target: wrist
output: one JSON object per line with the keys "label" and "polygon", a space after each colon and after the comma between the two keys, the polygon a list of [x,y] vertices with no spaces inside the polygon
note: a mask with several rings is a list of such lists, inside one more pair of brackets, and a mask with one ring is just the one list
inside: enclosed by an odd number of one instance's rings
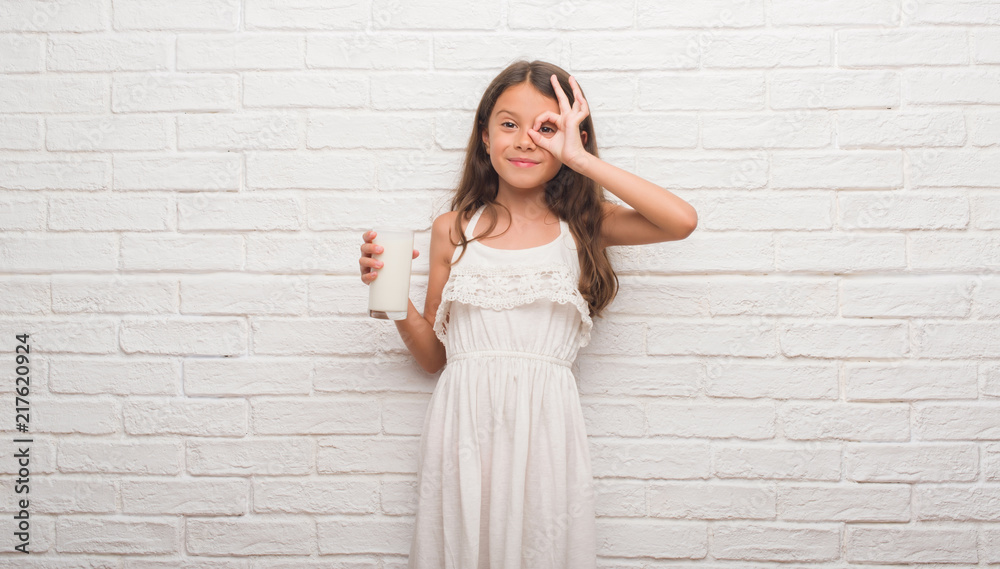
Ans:
{"label": "wrist", "polygon": [[586,175],[589,168],[598,158],[588,152],[584,151],[581,155],[566,163],[566,165],[579,173]]}

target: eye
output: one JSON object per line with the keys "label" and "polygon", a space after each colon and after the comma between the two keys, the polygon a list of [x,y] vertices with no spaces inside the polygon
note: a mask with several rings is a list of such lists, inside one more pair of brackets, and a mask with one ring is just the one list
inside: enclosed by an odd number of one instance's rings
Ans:
{"label": "eye", "polygon": [[510,121],[503,121],[501,124],[501,126],[509,125],[513,125],[514,123]]}
{"label": "eye", "polygon": [[547,130],[554,133],[555,129],[545,125],[543,125],[539,130],[544,132],[545,129],[549,129]]}

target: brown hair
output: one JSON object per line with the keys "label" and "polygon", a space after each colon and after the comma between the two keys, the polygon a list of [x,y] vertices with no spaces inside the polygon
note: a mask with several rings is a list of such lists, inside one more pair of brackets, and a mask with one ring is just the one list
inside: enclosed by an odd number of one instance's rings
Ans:
{"label": "brown hair", "polygon": [[[492,213],[490,226],[483,235],[489,234],[495,226],[499,217],[495,208],[502,205],[495,202],[499,186],[499,179],[482,141],[482,133],[488,129],[488,122],[496,101],[507,88],[525,83],[532,85],[537,91],[553,100],[557,100],[550,78],[554,73],[571,106],[575,99],[567,71],[549,62],[517,60],[499,73],[487,87],[477,108],[473,127],[468,143],[460,182],[451,203],[451,210],[460,212],[455,221],[455,231],[461,241],[452,244],[463,248],[456,262],[464,255],[469,240],[461,229],[462,217],[468,217],[482,205]],[[589,305],[591,316],[598,316],[617,294],[618,280],[605,250],[598,242],[604,216],[602,203],[607,201],[599,184],[564,164],[555,176],[545,184],[544,199],[547,206],[561,219],[566,220],[577,243],[580,268],[579,290]],[[592,155],[599,156],[592,120],[590,114],[580,123],[580,130],[588,133],[584,148]]]}

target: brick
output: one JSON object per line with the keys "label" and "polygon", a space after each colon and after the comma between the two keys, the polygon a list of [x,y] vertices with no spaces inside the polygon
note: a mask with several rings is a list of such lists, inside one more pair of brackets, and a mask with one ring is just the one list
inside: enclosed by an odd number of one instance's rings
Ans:
{"label": "brick", "polygon": [[848,525],[844,535],[846,550],[845,560],[851,563],[867,562],[878,563],[974,563],[978,562],[977,545],[977,531],[973,528],[934,527],[930,525],[915,526],[908,524],[900,527],[869,527],[857,525]]}
{"label": "brick", "polygon": [[125,402],[123,409],[125,431],[131,435],[172,434],[190,436],[242,437],[248,433],[247,424],[248,415],[246,402],[241,400],[207,400],[182,397],[180,398],[134,398]]}
{"label": "brick", "polygon": [[[772,109],[814,109],[889,108],[898,107],[900,103],[900,76],[897,72],[883,71],[857,71],[839,70],[835,72],[823,71],[787,71],[777,70],[770,76],[769,102]],[[806,118],[804,114],[796,120]]]}
{"label": "brick", "polygon": [[374,477],[338,477],[317,479],[277,479],[259,478],[253,481],[253,512],[258,513],[280,514],[285,513],[333,514],[375,514],[379,501],[379,480]]}
{"label": "brick", "polygon": [[621,167],[635,171],[641,176],[656,180],[670,180],[669,184],[671,188],[692,189],[726,188],[750,189],[763,187],[767,184],[768,174],[768,156],[760,151],[726,152],[699,151],[689,154],[682,151],[668,153],[672,156],[668,158],[659,157],[646,159],[640,158],[636,170],[629,164],[622,164]]}
{"label": "brick", "polygon": [[803,485],[794,484],[782,487],[777,496],[777,517],[782,520],[809,522],[824,521],[862,522],[907,522],[911,520],[910,503],[911,486],[903,484],[837,484]]}
{"label": "brick", "polygon": [[975,146],[991,146],[1000,145],[1000,112],[987,110],[977,110],[969,109],[965,114],[967,121],[969,142]]}
{"label": "brick", "polygon": [[108,440],[65,439],[59,442],[58,464],[60,472],[115,474],[173,475],[180,474],[183,444],[182,440],[164,441],[149,440],[145,441],[134,441],[126,439],[118,441]]}
{"label": "brick", "polygon": [[797,399],[838,399],[839,393],[837,365],[833,362],[790,363],[742,359],[724,360],[714,359],[707,364],[707,380],[705,390],[708,396],[731,398],[735,397],[744,398]]}
{"label": "brick", "polygon": [[[377,434],[381,431],[380,406],[378,400],[371,398],[359,398],[339,396],[296,398],[282,397],[278,398],[260,397],[253,400],[251,416],[252,431],[256,434],[270,435],[325,434]],[[336,413],[331,413],[331,409],[337,409]]]}
{"label": "brick", "polygon": [[777,334],[781,353],[789,357],[803,356],[825,358],[862,358],[866,357],[889,358],[901,357],[909,353],[909,346],[907,326],[905,322],[895,321],[880,322],[859,319],[853,320],[843,320],[804,322],[791,322],[778,325]]}
{"label": "brick", "polygon": [[46,146],[48,150],[83,151],[143,150],[165,150],[173,145],[174,133],[174,124],[171,118],[159,116],[107,116],[91,118],[49,118],[46,122]]}
{"label": "brick", "polygon": [[845,396],[848,401],[868,400],[905,401],[917,401],[925,399],[975,399],[977,395],[977,371],[974,363],[938,363],[922,362],[918,364],[899,363],[869,364],[851,362],[845,365]]}
{"label": "brick", "polygon": [[923,520],[968,521],[1000,521],[1000,513],[992,506],[1000,496],[1000,488],[996,485],[985,485],[974,487],[964,486],[936,486],[914,485],[914,508],[917,513],[916,519]]}
{"label": "brick", "polygon": [[768,4],[769,24],[774,27],[785,26],[848,24],[865,25],[898,26],[900,21],[899,3],[891,0],[772,0]]}
{"label": "brick", "polygon": [[50,283],[52,278],[48,275],[10,275],[0,277],[0,297],[6,299],[0,314],[6,315],[17,314],[27,314],[40,315],[48,313],[50,309],[51,289]]}
{"label": "brick", "polygon": [[45,0],[3,0],[0,5],[0,31],[53,32],[80,32],[104,30],[109,27],[108,15],[111,11],[109,7],[109,0],[66,0],[55,3]]}
{"label": "brick", "polygon": [[240,33],[230,36],[182,34],[177,38],[177,70],[273,70],[303,69],[305,60],[305,38],[299,34],[249,33]]}
{"label": "brick", "polygon": [[0,140],[0,150],[40,150],[43,143],[42,123],[39,119],[28,116],[17,116],[5,115],[0,117],[0,130],[4,135]]}
{"label": "brick", "polygon": [[[421,0],[410,2],[401,2],[394,0],[371,0],[372,19],[375,29],[455,29],[494,30],[501,25],[501,8],[499,4],[475,4],[453,3],[448,5],[447,17],[441,18],[440,5],[431,0]],[[530,6],[525,6],[525,10],[530,10]],[[507,20],[510,26],[510,15]]]}
{"label": "brick", "polygon": [[385,113],[353,112],[349,113],[311,112],[308,118],[306,134],[308,148],[357,148],[361,149],[396,148],[422,148],[426,146],[426,141],[432,137],[432,123],[428,121],[411,120],[413,116]]}
{"label": "brick", "polygon": [[226,153],[185,153],[152,158],[146,154],[115,154],[114,161],[115,188],[119,190],[216,190],[238,190],[240,181],[241,161],[239,155]]}
{"label": "brick", "polygon": [[942,275],[921,275],[891,278],[880,276],[868,278],[846,278],[841,280],[841,315],[847,317],[923,317],[964,318],[969,315],[974,283],[972,278]]}
{"label": "brick", "polygon": [[708,551],[708,539],[709,525],[703,522],[654,520],[602,519],[598,521],[597,533],[602,536],[597,548],[598,556],[607,556],[633,558],[704,558]]}
{"label": "brick", "polygon": [[178,150],[239,150],[294,149],[299,146],[299,119],[291,113],[260,113],[251,112],[236,114],[186,114],[178,116],[177,135]]}
{"label": "brick", "polygon": [[908,406],[901,404],[879,403],[799,403],[789,402],[780,407],[778,413],[784,436],[790,440],[819,440],[824,439],[890,441],[907,441],[910,437],[910,415]]}
{"label": "brick", "polygon": [[369,189],[375,187],[375,159],[369,154],[353,151],[322,151],[300,152],[251,152],[246,154],[246,182],[248,187],[255,189],[325,189],[329,190],[342,189]]}
{"label": "brick", "polygon": [[869,111],[859,110],[838,112],[836,121],[838,145],[843,148],[859,147],[876,148],[963,146],[967,138],[964,113],[953,111]]}
{"label": "brick", "polygon": [[840,558],[840,525],[814,523],[801,525],[757,522],[753,523],[740,523],[721,523],[713,525],[712,532],[713,536],[711,552],[713,558],[746,561],[831,561]]}
{"label": "brick", "polygon": [[642,403],[626,403],[620,404],[607,400],[581,397],[582,410],[586,425],[586,432],[591,436],[607,436],[638,437],[644,434],[646,421]]}
{"label": "brick", "polygon": [[202,355],[229,356],[245,354],[247,347],[247,334],[245,321],[241,319],[225,318],[179,318],[135,318],[123,319],[120,328],[121,348],[126,353],[147,353],[169,355]]}
{"label": "brick", "polygon": [[81,74],[51,74],[25,75],[7,74],[0,76],[0,108],[6,113],[93,113],[106,111],[109,104],[109,78],[104,76]]}
{"label": "brick", "polygon": [[320,554],[347,554],[368,553],[405,554],[409,552],[413,531],[412,520],[402,520],[366,517],[344,519],[321,519],[317,521],[317,538]]}
{"label": "brick", "polygon": [[199,193],[191,196],[185,195],[178,196],[177,208],[178,214],[178,229],[184,231],[199,230],[246,231],[295,230],[302,228],[299,200],[294,197],[276,197]]}
{"label": "brick", "polygon": [[641,481],[610,479],[595,479],[594,484],[595,511],[597,517],[646,517],[646,484]]}
{"label": "brick", "polygon": [[36,36],[26,35],[5,34],[0,36],[0,73],[18,73],[25,72],[36,73],[45,70],[45,47],[44,38]]}
{"label": "brick", "polygon": [[971,67],[956,67],[941,69],[907,69],[903,75],[903,92],[907,94],[907,102],[918,105],[925,104],[1000,104],[1000,70],[992,69],[988,67],[981,68]]}
{"label": "brick", "polygon": [[[401,33],[366,32],[327,34],[322,33],[308,34],[306,44],[306,66],[313,69],[332,68],[361,69],[428,69],[431,63],[431,38]],[[459,44],[465,47],[478,50],[477,53],[487,55],[478,41],[473,44]],[[445,56],[441,62],[435,57],[435,68],[452,68]],[[439,40],[446,46],[461,40],[449,38],[435,37],[435,46]],[[439,52],[448,53],[446,47],[436,48]],[[484,65],[477,60],[473,65]],[[470,66],[462,66],[462,70]]]}
{"label": "brick", "polygon": [[121,433],[121,409],[117,400],[103,397],[97,398],[47,397],[34,400],[31,411],[33,412],[32,430],[37,433],[51,433],[97,435]]}
{"label": "brick", "polygon": [[205,518],[186,518],[186,552],[196,555],[260,556],[269,555],[308,555],[313,553],[316,533],[316,523],[313,519],[294,516],[270,517],[249,516],[235,519]]}
{"label": "brick", "polygon": [[17,190],[61,190],[90,191],[111,189],[112,170],[110,157],[75,155],[70,156],[54,154],[22,154],[5,158],[0,163],[0,189]]}
{"label": "brick", "polygon": [[32,479],[30,488],[36,491],[29,500],[32,512],[65,516],[74,514],[89,513],[94,514],[98,513],[113,514],[117,511],[116,500],[116,483],[110,479],[82,479],[66,476],[46,476]]}
{"label": "brick", "polygon": [[[685,73],[671,73],[648,75],[643,75],[638,78],[637,100],[639,108],[649,110],[681,110],[686,111],[695,110],[718,111],[730,110],[761,111],[765,108],[765,82],[763,74],[759,72],[708,73],[695,74]],[[602,135],[601,144],[606,144]],[[603,129],[599,131],[603,136]]]}
{"label": "brick", "polygon": [[[678,397],[694,397],[699,391],[699,383],[702,372],[702,366],[691,362],[658,357],[616,358],[582,355],[577,359],[579,370],[575,371],[581,395],[667,396]],[[621,376],[630,377],[628,382],[619,381]]]}
{"label": "brick", "polygon": [[904,5],[904,24],[908,25],[917,24],[970,24],[975,26],[1000,24],[1000,7],[994,2],[989,1],[965,0],[956,2],[951,0],[921,0],[923,1]]}
{"label": "brick", "polygon": [[315,471],[315,443],[310,439],[303,437],[258,438],[242,440],[199,440],[189,439],[186,444],[186,457],[187,473],[198,476],[247,476],[304,475]]}
{"label": "brick", "polygon": [[426,192],[454,186],[455,182],[459,175],[461,160],[457,153],[443,153],[425,148],[401,151],[397,150],[387,150],[376,153],[377,183],[378,190],[387,191],[418,190]]}
{"label": "brick", "polygon": [[[775,408],[773,403],[729,403],[721,405],[715,402],[709,403],[668,403],[650,402],[647,407],[646,418],[649,434],[683,437],[714,438],[769,439],[775,437]],[[720,413],[726,417],[726,421],[719,421]]]}
{"label": "brick", "polygon": [[787,67],[817,67],[828,66],[833,63],[832,48],[833,42],[832,31],[819,30],[811,31],[788,31],[784,30],[768,31],[751,30],[739,31],[722,30],[711,36],[709,40],[700,44],[702,68],[758,68]]}
{"label": "brick", "polygon": [[977,446],[970,443],[939,444],[914,442],[910,443],[847,443],[844,454],[844,475],[846,479],[859,482],[920,482],[924,483],[943,482],[972,482],[978,480],[979,458]]}
{"label": "brick", "polygon": [[181,367],[179,361],[143,358],[111,359],[85,359],[62,358],[50,362],[48,391],[55,393],[84,394],[94,394],[107,393],[118,395],[179,395],[181,384]]}
{"label": "brick", "polygon": [[698,69],[702,54],[697,36],[692,32],[660,31],[644,32],[624,36],[606,32],[588,32],[571,36],[568,42],[572,69],[578,71],[611,70],[618,71]]}
{"label": "brick", "polygon": [[[405,200],[408,206],[404,208],[399,207],[401,198],[374,192],[353,192],[349,194],[343,193],[333,193],[306,197],[305,206],[308,227],[314,231],[353,230],[357,236],[358,248],[362,242],[362,234],[369,229],[396,225],[417,231],[430,231],[435,215],[431,202],[421,195]],[[421,256],[427,255],[428,250],[420,250]]]}
{"label": "brick", "polygon": [[702,146],[707,149],[808,148],[821,148],[830,146],[832,139],[832,122],[827,112],[811,112],[744,114],[727,113],[707,115],[702,117]]}
{"label": "brick", "polygon": [[774,442],[727,444],[716,444],[712,446],[711,458],[715,475],[719,478],[761,479],[810,480],[836,481],[840,480],[841,450],[839,444],[818,442],[790,443]]}
{"label": "brick", "polygon": [[392,480],[384,479],[381,485],[380,495],[381,499],[381,512],[387,515],[412,515],[416,514],[418,491],[415,475],[405,480]]}
{"label": "brick", "polygon": [[638,0],[636,21],[639,28],[711,28],[705,34],[714,34],[716,28],[760,27],[765,25],[764,0],[750,0],[736,4],[723,0],[706,0],[690,6],[683,6],[678,4],[657,2],[656,0]]}
{"label": "brick", "polygon": [[697,117],[680,114],[644,113],[640,114],[603,114],[594,131],[601,132],[601,145],[649,148],[695,148],[698,142],[698,124]]}
{"label": "brick", "polygon": [[631,440],[614,437],[589,437],[589,451],[592,461],[593,475],[598,478],[609,477],[640,479],[682,479],[707,478],[711,471],[711,458],[708,443],[699,441],[682,441],[662,439],[643,439]]}
{"label": "brick", "polygon": [[916,233],[909,238],[909,257],[911,269],[948,269],[954,271],[980,271],[985,266],[994,266],[1000,264],[1000,238],[986,233],[982,235],[971,232],[954,234],[949,233],[921,235]]}
{"label": "brick", "polygon": [[421,435],[428,407],[429,398],[425,396],[408,396],[404,397],[391,397],[383,400],[381,414],[382,432],[392,435]]}
{"label": "brick", "polygon": [[906,151],[910,163],[911,183],[914,188],[935,187],[944,187],[953,188],[957,186],[992,188],[1000,185],[1000,171],[995,166],[1000,158],[1000,149],[948,149],[923,148]]}
{"label": "brick", "polygon": [[968,34],[965,30],[939,29],[921,29],[913,30],[888,28],[875,30],[839,30],[836,35],[837,63],[839,67],[898,67],[940,65],[963,65],[969,63],[968,48]]}
{"label": "brick", "polygon": [[60,35],[49,35],[47,49],[47,68],[53,71],[106,71],[165,71],[173,65],[173,51],[172,42],[161,34],[118,33],[112,34]]}
{"label": "brick", "polygon": [[[243,103],[246,108],[260,107],[300,108],[304,107],[327,108],[352,108],[367,105],[369,98],[369,80],[367,76],[313,71],[286,71],[256,72],[250,71],[242,74],[243,80]],[[372,101],[376,100],[373,92]]]}
{"label": "brick", "polygon": [[213,359],[185,359],[184,364],[184,393],[191,396],[236,396],[286,394],[308,395],[311,390],[311,374],[314,364],[311,360],[291,358],[264,358],[255,356],[250,358],[217,360]]}
{"label": "brick", "polygon": [[0,269],[7,273],[26,272],[107,271],[117,271],[118,247],[118,238],[111,235],[50,234],[43,235],[20,235],[13,233],[0,237]]}
{"label": "brick", "polygon": [[83,195],[78,197],[53,197],[49,199],[49,230],[61,231],[163,231],[171,229],[174,224],[174,205],[169,197],[124,195],[100,196]]}
{"label": "brick", "polygon": [[[836,197],[830,192],[799,192],[785,191],[775,192],[758,190],[738,193],[716,192],[687,200],[699,213],[698,227],[710,231],[812,230],[833,228]],[[753,215],[746,214],[753,211]]]}
{"label": "brick", "polygon": [[65,554],[74,553],[146,555],[175,553],[180,545],[180,530],[181,520],[177,518],[152,519],[116,518],[105,516],[60,516],[57,522],[57,533],[58,551]]}
{"label": "brick", "polygon": [[[379,111],[436,110],[475,110],[481,94],[488,83],[488,78],[481,74],[458,74],[446,72],[432,73],[426,71],[371,74],[370,98],[372,108]],[[407,85],[408,89],[400,90],[399,85]]]}
{"label": "brick", "polygon": [[239,78],[234,74],[189,73],[161,72],[163,73],[123,73],[115,74],[111,90],[111,108],[114,113],[131,112],[180,111],[236,111],[238,106]]}
{"label": "brick", "polygon": [[774,518],[776,494],[774,486],[759,484],[750,485],[714,481],[710,482],[649,482],[648,499],[650,515],[656,517],[717,520],[732,519],[769,519]]}
{"label": "brick", "polygon": [[[44,231],[46,224],[46,201],[43,196],[23,198],[9,196],[0,199],[0,230],[7,231]],[[15,300],[8,295],[8,300]]]}
{"label": "brick", "polygon": [[[430,66],[430,61],[424,62],[427,54],[432,54],[433,68],[437,70],[450,69],[464,71],[478,69],[490,70],[501,69],[511,62],[513,54],[521,54],[527,58],[532,53],[558,53],[565,41],[544,33],[540,36],[513,34],[473,34],[438,35],[434,37],[433,47],[420,42],[427,41],[416,38],[411,40],[399,39],[400,48],[406,47],[406,41],[414,52],[392,59],[399,62],[393,68]],[[387,47],[370,39],[363,47],[349,46],[351,59],[359,62],[372,62],[371,51],[380,56]],[[524,4],[520,4],[517,11],[522,11]],[[603,19],[607,20],[608,12]]]}
{"label": "brick", "polygon": [[647,351],[651,354],[737,356],[760,357],[771,357],[775,355],[777,346],[774,321],[766,319],[758,320],[754,326],[748,326],[746,322],[740,319],[714,319],[710,321],[673,319],[668,322],[653,321],[649,323],[649,332],[647,340]]}
{"label": "brick", "polygon": [[901,234],[863,234],[841,233],[808,234],[800,233],[779,234],[775,237],[776,245],[776,268],[785,271],[817,271],[845,273],[893,269],[902,269],[906,267],[906,238]]}
{"label": "brick", "polygon": [[402,473],[411,474],[417,472],[420,437],[352,435],[321,437],[318,442],[317,457],[317,468],[320,473]]}
{"label": "brick", "polygon": [[695,234],[682,241],[625,247],[610,247],[613,266],[622,274],[634,273],[647,274],[662,272],[680,273],[684,272],[703,273],[710,267],[715,271],[763,272],[774,269],[774,249],[773,238],[767,234],[748,232],[724,235],[705,233]]}
{"label": "brick", "polygon": [[[253,321],[253,345],[255,354],[288,355],[353,354],[357,355],[370,352],[372,343],[383,344],[388,340],[390,330],[398,339],[395,327],[389,329],[373,319],[321,319],[317,318],[306,320],[290,318],[279,319],[262,317]],[[365,338],[366,342],[359,342],[358,338]]]}
{"label": "brick", "polygon": [[240,479],[203,479],[151,480],[121,480],[122,512],[126,514],[160,515],[177,514],[186,516],[207,515],[245,515],[247,511],[248,481]]}
{"label": "brick", "polygon": [[[994,402],[957,402],[955,403],[916,403],[915,408],[914,432],[922,440],[987,440],[1000,439],[1000,406]],[[954,417],[962,417],[962,421],[956,421]]]}
{"label": "brick", "polygon": [[977,63],[1000,63],[1000,31],[993,28],[977,28],[972,31],[972,54],[973,60]]}
{"label": "brick", "polygon": [[314,29],[323,30],[346,29],[365,29],[372,8],[370,2],[331,3],[320,0],[247,0],[244,10],[244,18],[247,29]]}
{"label": "brick", "polygon": [[128,270],[169,270],[196,271],[241,270],[244,265],[243,239],[237,235],[179,235],[129,234],[121,236],[122,250],[122,268]]}
{"label": "brick", "polygon": [[835,152],[775,152],[771,154],[770,175],[770,187],[778,189],[887,189],[903,187],[903,157],[900,151],[877,151],[855,150]]}
{"label": "brick", "polygon": [[184,314],[207,315],[244,315],[248,314],[303,315],[306,310],[306,282],[304,276],[296,277],[285,275],[253,275],[237,274],[220,277],[212,275],[200,276],[184,276],[180,282],[180,312]]}
{"label": "brick", "polygon": [[190,30],[198,29],[234,31],[238,30],[239,14],[239,0],[114,0],[114,29],[119,30]]}

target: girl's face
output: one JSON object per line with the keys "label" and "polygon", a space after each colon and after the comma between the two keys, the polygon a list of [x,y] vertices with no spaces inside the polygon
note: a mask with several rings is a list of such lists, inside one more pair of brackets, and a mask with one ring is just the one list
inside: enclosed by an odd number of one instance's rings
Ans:
{"label": "girl's face", "polygon": [[[500,178],[501,187],[505,184],[511,189],[544,189],[544,184],[557,174],[562,165],[551,153],[536,145],[528,135],[528,130],[533,127],[536,118],[547,110],[559,114],[558,102],[543,95],[529,84],[523,83],[509,88],[500,95],[489,118],[488,129],[482,136],[493,166]],[[556,131],[556,124],[546,121],[537,130],[542,137],[550,138]]]}

